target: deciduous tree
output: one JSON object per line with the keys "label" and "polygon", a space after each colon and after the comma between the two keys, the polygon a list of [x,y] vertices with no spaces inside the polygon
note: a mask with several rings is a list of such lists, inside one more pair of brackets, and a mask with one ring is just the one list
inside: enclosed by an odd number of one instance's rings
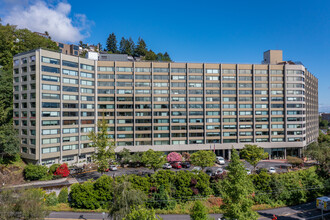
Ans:
{"label": "deciduous tree", "polygon": [[20,152],[20,142],[17,131],[15,131],[12,124],[5,124],[1,126],[0,127],[0,152],[1,158],[0,160],[3,161],[3,157],[6,156],[7,158],[10,157],[12,158],[13,157]]}
{"label": "deciduous tree", "polygon": [[162,218],[156,215],[155,210],[151,209],[147,209],[142,206],[138,206],[140,207],[134,208],[132,209],[131,213],[130,213],[122,220],[162,220]]}
{"label": "deciduous tree", "polygon": [[155,151],[151,149],[150,149],[147,151],[143,152],[142,159],[142,163],[144,163],[146,167],[150,168],[148,169],[152,169],[155,171],[160,168],[162,167],[162,166],[166,161],[166,157],[163,152],[157,151]]}
{"label": "deciduous tree", "polygon": [[256,166],[260,160],[268,158],[268,153],[263,151],[265,150],[264,149],[255,145],[245,145],[245,146],[240,152],[240,156],[248,162],[254,167],[254,171]]}
{"label": "deciduous tree", "polygon": [[113,202],[110,206],[109,212],[109,216],[114,220],[119,220],[123,218],[133,211],[131,210],[139,206],[142,206],[146,200],[146,195],[142,192],[139,190],[133,189],[130,183],[125,181],[122,183],[116,183],[114,187],[114,197]]}
{"label": "deciduous tree", "polygon": [[192,164],[196,165],[194,166],[198,166],[202,167],[203,170],[205,167],[212,166],[214,165],[216,158],[216,156],[214,152],[213,151],[201,150],[192,154],[190,158]]}
{"label": "deciduous tree", "polygon": [[327,171],[330,169],[330,143],[326,142],[318,143],[314,142],[310,144],[309,144],[305,152],[307,155],[308,156],[318,161],[319,165],[322,170]]}
{"label": "deciduous tree", "polygon": [[182,160],[182,155],[176,152],[172,152],[168,154],[167,157],[167,161],[170,162],[181,162]]}

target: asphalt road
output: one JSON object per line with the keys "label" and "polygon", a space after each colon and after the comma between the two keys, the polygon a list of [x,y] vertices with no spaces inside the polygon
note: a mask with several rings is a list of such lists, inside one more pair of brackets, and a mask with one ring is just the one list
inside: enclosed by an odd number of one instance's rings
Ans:
{"label": "asphalt road", "polygon": [[[257,212],[260,214],[259,220],[268,220],[272,219],[274,214],[278,217],[278,220],[303,220],[301,219],[308,220],[317,220],[321,219],[321,211],[315,208],[315,202],[311,202],[304,204],[290,207],[286,207],[274,209],[265,210]],[[87,213],[65,212],[52,212],[45,220],[65,219],[69,220],[78,219],[103,219],[103,213]],[[190,219],[189,215],[159,215],[165,220],[188,220]],[[211,217],[217,220],[223,216],[220,214],[211,214]],[[330,219],[330,212],[326,212],[324,215],[325,219],[328,220]],[[106,213],[104,215],[105,219],[109,219]]]}

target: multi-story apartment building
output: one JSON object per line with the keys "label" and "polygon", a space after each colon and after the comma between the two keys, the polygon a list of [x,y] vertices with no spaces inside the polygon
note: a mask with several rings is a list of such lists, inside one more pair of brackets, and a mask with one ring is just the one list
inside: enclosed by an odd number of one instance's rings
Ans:
{"label": "multi-story apartment building", "polygon": [[215,150],[216,154],[229,158],[232,147],[240,149],[246,144],[256,144],[264,148],[272,158],[284,158],[288,155],[300,155],[304,147],[318,138],[318,80],[302,65],[282,61],[282,55],[277,51],[265,51],[263,64],[229,64],[108,61],[91,60],[42,49],[38,49],[15,55],[14,60],[14,126],[19,131],[23,158],[43,164],[66,162],[80,162],[89,159],[94,150],[89,147],[88,133],[97,129],[97,121],[104,119],[108,122],[109,134],[117,143],[116,151],[127,148],[134,152],[151,149],[167,152],[175,151],[180,152],[208,149]]}

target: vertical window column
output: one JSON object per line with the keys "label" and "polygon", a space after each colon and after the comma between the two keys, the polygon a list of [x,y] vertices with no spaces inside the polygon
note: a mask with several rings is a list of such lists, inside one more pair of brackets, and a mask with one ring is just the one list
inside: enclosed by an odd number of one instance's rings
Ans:
{"label": "vertical window column", "polygon": [[253,130],[253,141],[255,144],[256,140],[255,127],[256,123],[255,110],[255,66],[253,63],[252,68],[252,103],[253,119],[253,124],[252,122]]}
{"label": "vertical window column", "polygon": [[283,79],[284,89],[283,93],[284,99],[284,142],[287,142],[287,70],[286,65],[284,65],[283,74]]}
{"label": "vertical window column", "polygon": [[206,72],[205,63],[203,63],[203,117],[204,133],[204,144],[206,144]]}
{"label": "vertical window column", "polygon": [[137,145],[136,144],[136,125],[135,108],[136,110],[135,105],[136,101],[135,100],[135,62],[133,62],[133,71],[132,69],[133,79],[132,87],[133,93],[133,146]]}
{"label": "vertical window column", "polygon": [[189,110],[189,74],[188,63],[186,63],[186,123],[187,129],[186,127],[187,133],[186,140],[186,144],[189,144],[189,140],[190,138],[189,139],[190,134],[189,136],[190,130],[190,123],[189,119],[190,121]]}
{"label": "vertical window column", "polygon": [[[169,69],[169,96],[168,95],[169,99],[169,108],[168,106],[169,112],[169,141],[171,145],[172,143],[172,105],[171,107],[172,88],[171,84],[172,80],[171,73],[172,73],[171,68],[171,64],[170,62],[168,67]],[[189,135],[188,133],[187,135]]]}
{"label": "vertical window column", "polygon": [[268,74],[268,121],[269,119],[268,124],[268,129],[269,135],[268,133],[269,141],[270,142],[272,142],[271,133],[271,92],[272,94],[271,89],[272,91],[271,82],[271,76],[270,65],[269,63],[267,68]]}
{"label": "vertical window column", "polygon": [[[220,83],[219,81],[220,85],[220,144],[224,143],[223,142],[223,103],[222,96],[223,98],[222,93],[223,89],[222,82],[222,72],[223,72],[222,68],[222,64],[220,64],[220,72],[219,77]],[[224,153],[223,156],[224,158]]]}
{"label": "vertical window column", "polygon": [[[151,64],[151,80],[150,78],[151,86],[151,116],[151,143],[152,141],[151,145],[154,146],[154,106],[153,108],[154,104],[154,95],[153,78],[153,74],[154,70],[153,72],[154,66],[152,61]],[[135,110],[135,104],[134,106],[134,112]],[[135,112],[134,114],[134,119],[135,117]],[[135,99],[134,100],[135,102]]]}
{"label": "vertical window column", "polygon": [[236,138],[236,143],[239,143],[239,64],[236,64],[236,113],[237,117],[236,126],[237,132],[236,136],[237,140]]}
{"label": "vertical window column", "polygon": [[[114,61],[114,140],[116,144],[117,142],[117,63],[118,62]],[[133,135],[135,135],[135,128],[133,123]],[[133,143],[133,147],[134,145],[136,143]],[[135,106],[132,107],[135,108]]]}

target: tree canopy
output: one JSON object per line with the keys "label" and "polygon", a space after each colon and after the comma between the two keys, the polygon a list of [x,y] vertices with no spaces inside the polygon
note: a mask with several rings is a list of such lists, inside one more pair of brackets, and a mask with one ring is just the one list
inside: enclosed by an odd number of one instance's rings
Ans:
{"label": "tree canopy", "polygon": [[155,171],[160,168],[162,167],[162,166],[166,161],[166,157],[163,152],[157,151],[155,151],[151,149],[150,149],[147,151],[143,152],[142,159],[142,161],[145,165],[147,167],[154,170]]}
{"label": "tree canopy", "polygon": [[258,163],[260,160],[268,158],[268,153],[263,151],[265,150],[264,149],[255,145],[245,145],[245,147],[240,151],[240,155],[242,159],[244,159],[248,162],[255,168]]}
{"label": "tree canopy", "polygon": [[116,53],[118,52],[117,43],[116,35],[113,33],[111,33],[107,39],[106,44],[106,48],[108,52],[112,53]]}
{"label": "tree canopy", "polygon": [[307,146],[307,148],[305,152],[308,156],[318,161],[319,165],[323,170],[328,171],[330,168],[330,143],[326,142],[319,143],[315,142],[313,142]]}
{"label": "tree canopy", "polygon": [[201,150],[194,153],[190,156],[191,163],[195,165],[195,166],[199,166],[203,168],[210,166],[213,166],[215,162],[216,158],[216,156],[214,152],[209,150]]}

